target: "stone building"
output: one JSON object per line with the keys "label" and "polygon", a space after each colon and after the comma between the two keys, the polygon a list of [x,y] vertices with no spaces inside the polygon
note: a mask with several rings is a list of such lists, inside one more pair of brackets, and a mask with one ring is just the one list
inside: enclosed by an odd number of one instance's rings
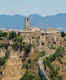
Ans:
{"label": "stone building", "polygon": [[43,30],[40,35],[40,48],[44,48],[46,45],[46,34]]}
{"label": "stone building", "polygon": [[44,32],[46,33],[46,37],[47,45],[49,46],[53,44],[57,45],[58,46],[62,45],[61,44],[61,35],[59,31],[53,28],[49,28]]}
{"label": "stone building", "polygon": [[[38,46],[41,48],[48,47],[52,45],[61,46],[62,44],[62,40],[61,36],[60,31],[57,30],[53,28],[49,28],[45,30],[47,31],[44,31],[37,27],[32,27],[34,28],[30,27],[30,22],[29,18],[26,18],[26,30],[23,35],[28,39],[29,39],[29,43],[31,39],[31,43],[37,44],[38,42]],[[27,35],[26,33],[27,30]],[[38,41],[37,42],[37,40],[38,40]]]}

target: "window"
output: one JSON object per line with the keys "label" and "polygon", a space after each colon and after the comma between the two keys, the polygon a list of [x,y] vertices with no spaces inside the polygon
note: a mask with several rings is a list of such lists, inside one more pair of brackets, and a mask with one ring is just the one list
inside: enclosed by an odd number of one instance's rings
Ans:
{"label": "window", "polygon": [[41,44],[42,45],[44,45],[43,41]]}
{"label": "window", "polygon": [[41,33],[42,37],[44,34],[45,33]]}
{"label": "window", "polygon": [[53,40],[53,44],[56,44],[55,40],[54,42]]}

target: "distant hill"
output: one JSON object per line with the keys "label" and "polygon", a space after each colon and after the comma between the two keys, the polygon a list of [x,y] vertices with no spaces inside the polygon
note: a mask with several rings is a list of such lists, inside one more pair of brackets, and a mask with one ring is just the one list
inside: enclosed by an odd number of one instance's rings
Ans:
{"label": "distant hill", "polygon": [[[42,29],[46,29],[48,27],[56,28],[62,30],[66,31],[66,14],[59,14],[51,16],[47,16],[45,17],[35,14],[29,16],[30,18],[30,23],[32,27],[40,27]],[[12,16],[10,15],[0,15],[0,28],[6,28],[10,29],[8,28],[13,29],[22,29],[26,26],[24,26],[25,22],[25,16],[17,15]]]}
{"label": "distant hill", "polygon": [[65,30],[66,32],[66,14],[58,14],[56,15],[43,17],[39,15],[33,15],[29,16],[31,17],[31,25],[38,26],[42,28],[42,29],[46,29],[48,27],[56,28],[64,31]]}
{"label": "distant hill", "polygon": [[13,16],[9,15],[0,15],[0,28],[15,29],[19,29],[24,28],[25,17],[24,16],[16,15]]}

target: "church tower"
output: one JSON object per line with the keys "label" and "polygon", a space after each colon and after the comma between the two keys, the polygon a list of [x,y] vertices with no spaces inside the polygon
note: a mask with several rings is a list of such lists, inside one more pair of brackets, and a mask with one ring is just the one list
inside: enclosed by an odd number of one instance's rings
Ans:
{"label": "church tower", "polygon": [[26,19],[26,30],[30,30],[30,21],[28,17]]}

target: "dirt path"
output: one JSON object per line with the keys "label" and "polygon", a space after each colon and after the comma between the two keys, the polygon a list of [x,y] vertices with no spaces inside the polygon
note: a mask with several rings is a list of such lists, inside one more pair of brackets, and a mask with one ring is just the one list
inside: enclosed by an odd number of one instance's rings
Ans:
{"label": "dirt path", "polygon": [[19,56],[18,58],[17,53],[15,53],[12,51],[11,51],[9,59],[7,60],[4,72],[4,78],[3,76],[2,80],[19,80],[22,76],[22,72],[21,67],[22,63],[20,58],[19,60]]}

